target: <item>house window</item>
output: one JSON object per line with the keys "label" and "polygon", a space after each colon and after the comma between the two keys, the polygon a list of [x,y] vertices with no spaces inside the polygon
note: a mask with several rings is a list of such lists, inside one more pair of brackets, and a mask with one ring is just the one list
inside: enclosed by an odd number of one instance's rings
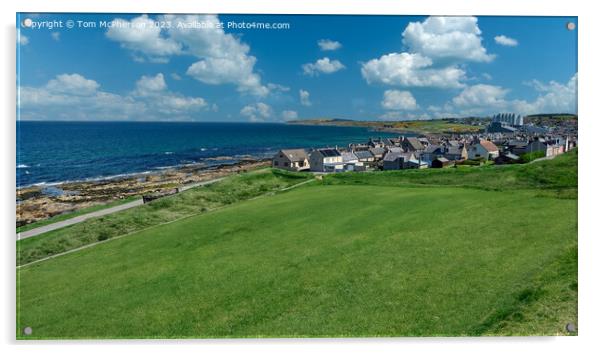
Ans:
{"label": "house window", "polygon": [[288,161],[287,163],[286,161],[284,164],[285,167],[288,167],[289,165]]}
{"label": "house window", "polygon": [[278,166],[278,161],[274,161],[274,166]]}

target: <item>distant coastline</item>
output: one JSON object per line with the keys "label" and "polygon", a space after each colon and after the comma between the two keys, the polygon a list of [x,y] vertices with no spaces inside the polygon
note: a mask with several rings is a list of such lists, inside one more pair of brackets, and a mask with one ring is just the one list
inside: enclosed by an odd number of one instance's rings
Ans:
{"label": "distant coastline", "polygon": [[472,133],[481,131],[486,120],[476,121],[481,124],[475,123],[475,120],[470,120],[471,124],[459,119],[423,120],[393,121],[368,121],[344,119],[309,119],[305,120],[294,120],[287,123],[294,125],[327,126],[354,127],[361,127],[370,129],[377,132],[382,132],[402,134],[431,134],[454,133],[460,134],[465,133]]}

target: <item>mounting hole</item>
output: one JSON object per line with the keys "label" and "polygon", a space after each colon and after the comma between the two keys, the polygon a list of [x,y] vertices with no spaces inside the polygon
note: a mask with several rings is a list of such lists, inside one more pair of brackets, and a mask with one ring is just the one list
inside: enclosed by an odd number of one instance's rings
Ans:
{"label": "mounting hole", "polygon": [[574,324],[572,323],[567,323],[565,327],[566,331],[570,333],[574,333],[576,332],[576,328]]}
{"label": "mounting hole", "polygon": [[576,28],[576,24],[573,22],[567,22],[566,26],[567,30],[571,31],[575,29]]}
{"label": "mounting hole", "polygon": [[23,333],[26,335],[31,335],[32,333],[33,332],[31,327],[26,327],[23,329]]}

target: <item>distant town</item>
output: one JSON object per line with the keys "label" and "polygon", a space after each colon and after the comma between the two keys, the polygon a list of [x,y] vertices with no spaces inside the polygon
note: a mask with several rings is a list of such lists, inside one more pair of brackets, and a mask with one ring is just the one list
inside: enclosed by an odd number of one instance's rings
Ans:
{"label": "distant town", "polygon": [[[342,119],[318,120],[302,123],[309,124],[355,126],[370,126],[381,131],[400,132],[400,136],[391,138],[371,138],[363,143],[351,143],[347,146],[325,146],[321,148],[309,149],[301,148],[280,150],[272,157],[272,167],[292,171],[309,171],[317,173],[354,172],[377,170],[389,170],[439,168],[462,166],[475,166],[487,164],[507,164],[526,163],[537,159],[552,158],[577,147],[578,143],[577,117],[572,115],[538,115],[526,117],[513,113],[500,113],[488,118],[448,119],[444,121],[454,128],[452,131],[437,133],[409,134],[405,124],[399,129],[395,128],[401,124],[387,123],[379,126],[366,122],[356,122]],[[463,131],[456,134],[453,130]],[[457,126],[464,125],[465,129]]]}

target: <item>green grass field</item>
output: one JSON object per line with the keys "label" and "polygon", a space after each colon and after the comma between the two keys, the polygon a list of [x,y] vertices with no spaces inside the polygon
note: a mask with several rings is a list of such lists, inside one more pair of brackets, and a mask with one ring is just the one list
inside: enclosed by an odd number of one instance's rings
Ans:
{"label": "green grass field", "polygon": [[142,206],[97,218],[91,219],[78,224],[21,240],[17,244],[17,264],[21,265],[93,243],[140,230],[193,215],[207,212],[213,209],[282,189],[309,179],[311,175],[290,173],[278,170],[262,169],[256,171],[233,176],[214,184],[195,188],[179,194],[157,200]]}
{"label": "green grass field", "polygon": [[[553,160],[501,169],[499,180],[485,181],[496,176],[491,167],[426,172],[421,179],[412,172],[349,174],[326,177],[323,183],[316,183],[270,196],[234,202],[225,207],[168,224],[155,226],[132,235],[18,269],[17,338],[68,338],[295,337],[511,335],[562,335],[564,324],[577,321],[577,241],[576,152]],[[22,336],[22,329],[28,326],[33,328],[32,336]]]}

